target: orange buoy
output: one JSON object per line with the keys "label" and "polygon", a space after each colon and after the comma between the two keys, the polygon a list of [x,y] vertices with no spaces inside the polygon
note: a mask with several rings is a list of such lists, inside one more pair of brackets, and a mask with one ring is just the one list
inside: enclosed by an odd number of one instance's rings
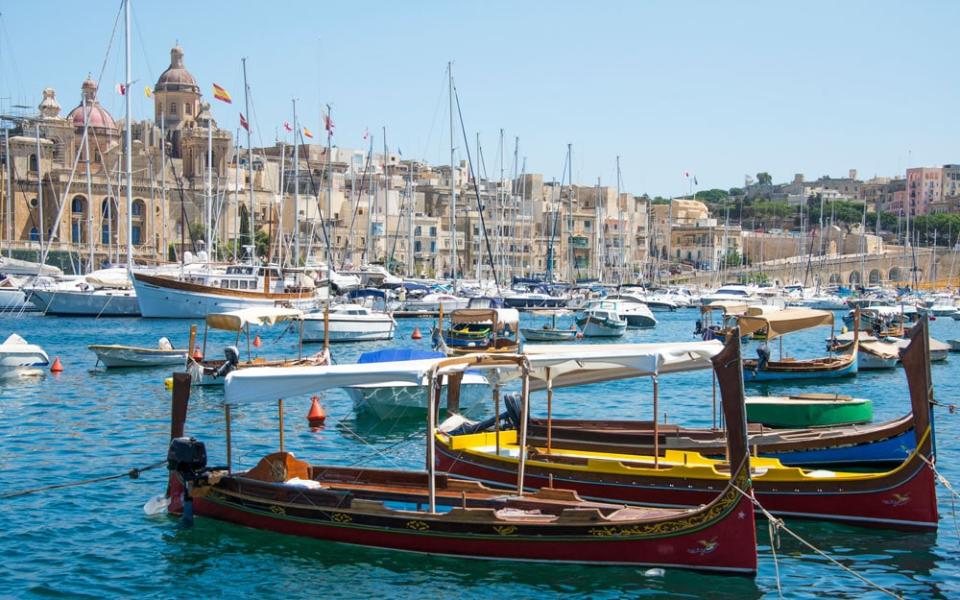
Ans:
{"label": "orange buoy", "polygon": [[308,422],[311,427],[319,427],[323,425],[326,417],[326,413],[320,403],[318,396],[312,396],[311,401],[311,407],[308,413],[307,418]]}
{"label": "orange buoy", "polygon": [[196,361],[200,361],[203,359],[203,355],[201,351],[199,346],[195,346],[192,356],[192,358]]}
{"label": "orange buoy", "polygon": [[59,373],[64,371],[64,368],[59,357],[56,357],[50,369],[51,373]]}
{"label": "orange buoy", "polygon": [[422,339],[422,334],[419,328],[420,327],[415,327],[415,328],[410,338],[414,340],[418,340]]}
{"label": "orange buoy", "polygon": [[261,347],[262,345],[261,339],[260,339],[259,335],[256,335],[253,341],[253,346],[257,348]]}

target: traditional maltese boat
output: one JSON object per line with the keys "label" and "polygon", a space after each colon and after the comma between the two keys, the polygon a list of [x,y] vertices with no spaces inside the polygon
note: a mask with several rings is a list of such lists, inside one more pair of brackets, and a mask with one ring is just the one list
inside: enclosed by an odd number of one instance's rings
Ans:
{"label": "traditional maltese boat", "polygon": [[[274,307],[259,307],[206,315],[202,349],[198,356],[191,355],[187,357],[187,372],[191,375],[194,386],[223,385],[227,374],[235,370],[242,369],[270,367],[280,367],[284,368],[323,365],[329,363],[329,350],[325,347],[321,352],[308,356],[303,356],[303,312],[297,309]],[[296,359],[278,359],[270,360],[252,355],[251,326],[269,326],[281,322],[299,323],[298,355]],[[236,345],[225,347],[223,360],[206,360],[207,344],[208,329],[236,332]],[[247,359],[242,362],[238,348],[243,333],[246,337]],[[191,326],[189,347],[195,347],[196,327]]]}
{"label": "traditional maltese boat", "polygon": [[[525,452],[520,452],[513,491],[496,490],[436,471],[436,431],[437,390],[443,377],[456,377],[468,369],[495,369],[521,377],[521,402],[526,416],[532,368],[526,356],[478,354],[448,359],[289,369],[266,369],[231,372],[225,387],[226,454],[224,467],[208,467],[204,443],[184,435],[190,388],[189,374],[175,374],[168,466],[170,474],[166,499],[168,510],[189,524],[196,515],[270,531],[358,545],[431,554],[490,559],[658,566],[753,574],[757,563],[754,519],[746,518],[752,509],[740,359],[735,342],[714,358],[729,433],[727,480],[707,503],[695,508],[674,509],[633,507],[582,500],[576,493],[550,486],[529,492],[524,469]],[[313,465],[297,458],[284,446],[283,397],[312,393],[332,387],[400,380],[426,385],[432,390],[428,413],[425,472]],[[279,421],[279,448],[247,471],[232,469],[231,408],[253,402],[277,402]],[[573,360],[569,355],[551,359],[555,365]],[[517,442],[522,449],[527,445],[522,432]]]}
{"label": "traditional maltese boat", "polygon": [[770,359],[770,352],[765,342],[757,351],[759,359],[744,359],[744,381],[751,382],[833,378],[855,375],[858,369],[858,341],[856,334],[850,350],[844,354],[808,359],[788,358],[784,356],[782,335],[819,326],[834,324],[834,312],[800,308],[790,308],[774,312],[755,313],[749,311],[738,319],[741,336],[750,335],[761,331],[765,332],[765,341],[768,343],[780,337],[780,357],[775,361]]}
{"label": "traditional maltese boat", "polygon": [[492,353],[515,353],[518,348],[517,336],[519,323],[519,312],[514,308],[504,308],[500,299],[483,297],[471,298],[467,308],[454,310],[449,316],[450,324],[448,329],[443,329],[443,310],[439,312],[438,328],[434,330],[433,339],[434,348],[450,355],[460,355],[479,352]]}
{"label": "traditional maltese boat", "polygon": [[[660,431],[655,417],[653,431],[653,453],[610,452],[565,448],[547,432],[546,444],[533,446],[522,453],[516,444],[517,430],[441,435],[438,450],[440,466],[452,474],[495,485],[512,483],[519,454],[524,454],[527,481],[533,486],[548,484],[572,489],[589,499],[664,506],[698,506],[725,485],[724,462],[692,452],[659,449]],[[864,525],[910,529],[936,529],[939,520],[931,465],[935,460],[931,405],[933,384],[930,379],[927,322],[922,320],[910,333],[910,344],[902,353],[912,406],[912,428],[915,446],[906,459],[890,470],[875,472],[809,469],[787,466],[775,459],[752,458],[752,479],[757,499],[768,510],[779,515],[833,520]],[[657,380],[654,376],[654,410],[657,415]],[[548,380],[548,412],[551,394]]]}

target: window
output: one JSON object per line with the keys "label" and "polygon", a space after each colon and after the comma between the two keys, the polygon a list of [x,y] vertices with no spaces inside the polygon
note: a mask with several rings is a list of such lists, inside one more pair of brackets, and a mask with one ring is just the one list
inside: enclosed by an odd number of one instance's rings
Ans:
{"label": "window", "polygon": [[79,220],[73,220],[71,228],[71,238],[72,242],[77,243],[83,243],[83,231],[82,222]]}
{"label": "window", "polygon": [[172,115],[176,115],[177,113],[177,106],[175,102],[171,102],[170,105],[170,114]]}
{"label": "window", "polygon": [[135,200],[132,205],[132,211],[131,213],[133,217],[143,217],[145,210],[145,206],[142,200]]}
{"label": "window", "polygon": [[433,241],[433,239],[430,243],[430,251],[431,253],[435,253],[436,251],[436,241]]}
{"label": "window", "polygon": [[71,211],[74,213],[81,213],[85,212],[86,204],[85,199],[81,196],[75,196],[71,203]]}
{"label": "window", "polygon": [[29,170],[34,172],[38,171],[37,155],[32,153],[29,157]]}
{"label": "window", "polygon": [[414,243],[414,248],[415,252],[420,253],[422,250],[422,246],[421,241],[417,240]]}
{"label": "window", "polygon": [[421,225],[420,227],[419,225],[415,227],[415,236],[419,237],[422,235],[421,230]]}
{"label": "window", "polygon": [[142,227],[138,224],[133,224],[131,231],[132,231],[131,240],[132,244],[138,246],[142,244]]}
{"label": "window", "polygon": [[36,227],[32,227],[29,233],[29,239],[32,241],[38,241],[39,239],[39,235],[38,231]]}
{"label": "window", "polygon": [[184,114],[189,115],[193,114],[192,113],[192,106],[188,103],[184,105]]}
{"label": "window", "polygon": [[430,236],[432,237],[436,237],[437,234],[437,230],[436,226],[431,226],[429,232]]}

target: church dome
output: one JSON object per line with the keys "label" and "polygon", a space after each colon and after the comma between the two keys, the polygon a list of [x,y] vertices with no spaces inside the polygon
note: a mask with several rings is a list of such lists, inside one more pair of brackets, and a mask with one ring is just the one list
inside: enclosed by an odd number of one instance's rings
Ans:
{"label": "church dome", "polygon": [[[108,111],[101,106],[96,96],[98,87],[96,82],[89,77],[82,84],[82,95],[86,102],[86,109],[89,114],[89,127],[108,130],[112,133],[117,133],[118,129],[115,121]],[[86,118],[83,101],[77,107],[73,109],[67,117],[78,130],[83,130]]]}
{"label": "church dome", "polygon": [[158,92],[171,91],[191,91],[199,94],[199,87],[191,73],[184,68],[183,55],[183,49],[178,45],[171,49],[171,62],[169,67],[161,74],[154,87],[154,91]]}

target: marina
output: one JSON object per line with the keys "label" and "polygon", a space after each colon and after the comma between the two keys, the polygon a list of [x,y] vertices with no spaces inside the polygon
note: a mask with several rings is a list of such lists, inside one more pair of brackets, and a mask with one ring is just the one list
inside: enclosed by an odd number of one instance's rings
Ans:
{"label": "marina", "polygon": [[[902,8],[827,10],[704,4],[694,11],[658,3],[490,7],[373,5],[369,12],[305,3],[190,6],[189,21],[173,19],[187,5],[121,0],[76,11],[52,0],[52,18],[37,41],[38,8],[14,3],[0,14],[0,518],[0,597],[165,598],[175,596],[400,598],[867,597],[960,597],[960,354],[960,164],[948,163],[953,95],[946,26],[960,11],[944,4],[924,35],[901,28]],[[896,50],[931,97],[887,94],[894,104],[863,95],[861,83],[888,75],[886,28],[908,41]],[[65,53],[67,27],[80,24],[85,39]],[[838,168],[838,156],[858,161],[842,175],[805,176]],[[510,45],[480,44],[474,32],[494,31]],[[730,85],[745,67],[762,85]],[[940,129],[917,126],[916,114],[930,115]]]}

